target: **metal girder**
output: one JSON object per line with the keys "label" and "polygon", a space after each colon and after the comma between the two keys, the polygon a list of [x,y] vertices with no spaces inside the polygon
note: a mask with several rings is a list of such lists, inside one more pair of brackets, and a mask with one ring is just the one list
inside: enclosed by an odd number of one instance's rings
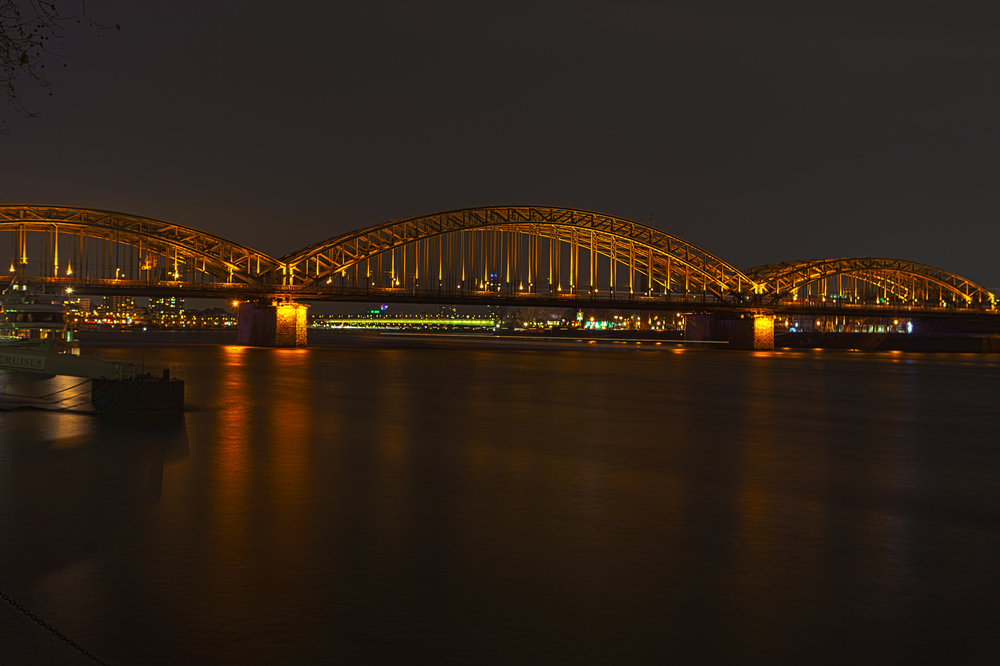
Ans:
{"label": "metal girder", "polygon": [[767,292],[777,300],[792,293],[797,289],[808,286],[822,280],[840,275],[851,276],[888,289],[898,296],[909,296],[909,290],[901,276],[931,284],[960,298],[967,303],[974,302],[995,304],[995,296],[986,289],[958,275],[933,266],[911,261],[887,258],[858,257],[773,263],[749,269],[746,274],[767,285]]}
{"label": "metal girder", "polygon": [[265,254],[247,247],[195,229],[163,221],[115,212],[72,207],[24,205],[0,205],[0,230],[49,231],[57,228],[60,232],[79,233],[90,237],[109,240],[141,247],[153,253],[176,258],[224,281],[230,279],[249,284],[258,284],[258,275],[281,268],[280,262]]}
{"label": "metal girder", "polygon": [[398,247],[450,232],[485,230],[510,231],[552,238],[554,232],[562,241],[571,242],[571,230],[594,232],[596,251],[605,256],[610,256],[610,239],[652,252],[661,274],[657,281],[664,282],[667,270],[678,274],[684,270],[706,289],[722,298],[742,299],[760,291],[761,285],[728,263],[692,244],[650,226],[604,214],[572,209],[535,206],[497,206],[455,210],[386,223],[341,234],[284,256],[279,261],[285,264],[289,273],[306,284],[315,284],[359,262]]}

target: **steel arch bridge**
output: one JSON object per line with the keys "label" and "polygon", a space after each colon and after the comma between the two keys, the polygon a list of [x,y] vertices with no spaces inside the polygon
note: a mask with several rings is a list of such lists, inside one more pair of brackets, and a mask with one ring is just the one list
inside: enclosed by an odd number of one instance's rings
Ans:
{"label": "steel arch bridge", "polygon": [[920,263],[893,259],[853,258],[778,263],[742,271],[700,247],[650,226],[605,214],[568,208],[535,206],[498,206],[469,208],[393,221],[341,234],[278,258],[197,229],[140,216],[77,207],[0,204],[0,276],[9,258],[9,275],[77,287],[85,293],[254,299],[349,300],[391,300],[403,302],[537,303],[585,306],[601,302],[630,303],[636,308],[761,308],[769,310],[800,306],[811,299],[885,307],[938,308],[942,305],[997,312],[991,292],[953,273]]}
{"label": "steel arch bridge", "polygon": [[575,294],[605,289],[636,294],[702,294],[719,301],[744,302],[761,291],[762,286],[725,261],[688,242],[650,226],[604,214],[564,208],[533,206],[497,206],[456,210],[395,221],[335,236],[281,258],[289,285],[296,283],[307,287],[329,284],[399,287],[404,290],[442,288],[451,291],[482,291],[512,294],[525,293]]}
{"label": "steel arch bridge", "polygon": [[772,303],[816,299],[838,299],[850,303],[876,303],[935,307],[955,304],[981,308],[995,308],[995,296],[986,289],[959,275],[922,263],[890,258],[861,257],[782,262],[755,267],[746,271],[749,276],[767,285],[767,292]]}

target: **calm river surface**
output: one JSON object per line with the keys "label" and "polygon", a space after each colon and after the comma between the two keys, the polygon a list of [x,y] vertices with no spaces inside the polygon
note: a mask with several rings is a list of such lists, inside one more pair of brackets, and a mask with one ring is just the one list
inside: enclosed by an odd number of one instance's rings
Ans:
{"label": "calm river surface", "polygon": [[[366,335],[314,338],[304,351],[246,348],[169,335],[150,336],[141,349],[129,335],[86,339],[86,352],[164,367],[186,380],[188,412],[177,418],[130,418],[24,409],[24,401],[76,382],[0,377],[0,589],[111,664],[518,663],[1000,663],[1000,356],[786,351],[759,353],[650,346],[524,343]],[[86,664],[87,659],[0,600],[0,664]]]}

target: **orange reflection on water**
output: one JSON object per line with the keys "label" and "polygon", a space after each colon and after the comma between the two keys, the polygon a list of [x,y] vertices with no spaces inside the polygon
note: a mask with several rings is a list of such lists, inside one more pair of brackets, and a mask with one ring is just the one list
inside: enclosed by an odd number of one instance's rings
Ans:
{"label": "orange reflection on water", "polygon": [[90,443],[94,437],[95,423],[94,419],[73,414],[53,414],[42,423],[49,429],[50,445],[52,449],[67,449]]}
{"label": "orange reflection on water", "polygon": [[203,538],[206,548],[206,577],[199,583],[204,592],[197,599],[206,609],[197,611],[225,618],[231,627],[253,626],[259,619],[259,610],[265,603],[262,590],[241,584],[248,572],[255,571],[263,555],[255,537],[261,528],[261,509],[256,499],[262,493],[261,478],[265,471],[260,463],[263,456],[258,447],[270,438],[259,431],[263,416],[258,409],[262,402],[254,395],[272,388],[258,385],[253,380],[270,377],[268,373],[253,372],[270,351],[233,345],[221,348],[221,371],[215,393],[219,400],[215,432],[203,442],[210,449],[203,453],[209,457],[205,512],[209,519],[207,532]]}
{"label": "orange reflection on water", "polygon": [[247,447],[250,436],[248,429],[250,418],[249,409],[251,384],[247,367],[249,354],[254,351],[246,347],[232,345],[223,347],[225,372],[221,389],[222,401],[222,415],[219,421],[220,427],[216,440],[220,444],[219,459],[222,474],[218,480],[221,485],[229,485],[234,482],[239,483],[246,470]]}
{"label": "orange reflection on water", "polygon": [[307,349],[273,349],[265,351],[271,370],[266,374],[274,380],[268,388],[267,413],[263,415],[264,425],[269,432],[264,438],[272,447],[265,457],[268,462],[261,481],[271,487],[266,492],[274,501],[263,510],[262,519],[276,537],[270,545],[272,552],[268,555],[277,563],[276,584],[290,589],[299,584],[301,572],[308,570],[314,555],[309,545],[311,540],[310,518],[313,514],[310,504],[315,495],[313,485],[313,443],[318,440],[316,427],[326,427],[328,420],[321,417],[327,413],[321,405],[314,404],[316,378],[310,364],[311,351]]}
{"label": "orange reflection on water", "polygon": [[274,370],[269,375],[276,378],[275,384],[267,388],[270,398],[268,402],[269,410],[266,416],[267,427],[270,431],[269,441],[281,443],[272,453],[272,480],[281,495],[293,502],[303,499],[308,474],[310,442],[315,438],[313,430],[317,413],[323,414],[322,407],[313,404],[312,397],[315,393],[307,349],[275,349],[268,351],[270,364]]}
{"label": "orange reflection on water", "polygon": [[[252,513],[246,509],[250,501],[251,473],[249,448],[252,444],[254,416],[250,411],[252,385],[249,365],[256,350],[237,346],[227,346],[222,349],[223,354],[221,384],[218,389],[222,400],[220,417],[216,421],[217,429],[211,441],[215,448],[210,452],[212,476],[209,480],[211,488],[208,505],[212,514],[212,529],[208,539],[212,545],[210,551],[219,559],[223,569],[239,570],[249,565],[246,544],[249,538]],[[217,585],[223,590],[223,581],[212,580],[205,583],[210,587]]]}
{"label": "orange reflection on water", "polygon": [[[806,637],[821,617],[799,612],[791,626],[781,620],[790,608],[809,608],[809,598],[817,597],[825,575],[814,570],[825,545],[825,528],[828,507],[816,491],[826,485],[826,442],[821,432],[800,445],[793,446],[786,440],[776,440],[776,433],[781,433],[782,401],[778,398],[776,376],[761,368],[746,388],[747,399],[739,440],[742,444],[737,464],[741,481],[735,500],[736,523],[733,550],[739,604],[756,609],[753,614],[741,614],[734,622],[734,654],[773,654],[778,661],[793,659],[805,649]],[[774,352],[755,352],[754,357],[769,357]],[[787,568],[788,561],[801,563],[794,571]],[[776,634],[776,627],[781,627],[782,635]]]}

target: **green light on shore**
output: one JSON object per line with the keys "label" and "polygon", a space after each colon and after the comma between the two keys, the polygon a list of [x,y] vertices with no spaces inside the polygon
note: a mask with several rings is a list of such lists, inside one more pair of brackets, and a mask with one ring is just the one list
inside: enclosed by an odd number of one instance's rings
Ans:
{"label": "green light on shore", "polygon": [[461,317],[429,317],[425,316],[375,317],[367,315],[356,316],[330,317],[317,318],[310,326],[314,328],[352,328],[438,326],[459,327],[491,327],[495,325],[493,318]]}

